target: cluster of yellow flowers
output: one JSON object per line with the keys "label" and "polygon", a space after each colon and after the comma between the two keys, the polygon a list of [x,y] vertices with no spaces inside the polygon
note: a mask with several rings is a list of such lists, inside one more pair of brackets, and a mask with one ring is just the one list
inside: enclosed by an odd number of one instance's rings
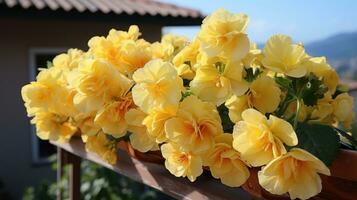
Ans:
{"label": "cluster of yellow flowers", "polygon": [[85,52],[77,49],[72,49],[54,58],[52,67],[40,71],[36,81],[24,86],[21,91],[29,117],[33,117],[31,122],[36,125],[38,135],[41,139],[67,142],[74,134],[80,134],[88,151],[94,152],[113,165],[117,162],[116,152],[118,141],[129,138],[131,145],[137,150],[143,152],[161,150],[167,169],[176,177],[187,177],[191,182],[202,174],[204,165],[209,169],[213,177],[220,179],[222,183],[232,187],[241,186],[250,176],[249,167],[262,167],[258,175],[260,185],[273,194],[289,193],[291,198],[307,199],[321,192],[321,181],[318,174],[330,175],[330,171],[323,162],[306,150],[298,147],[297,126],[301,123],[316,123],[349,129],[354,118],[352,97],[338,88],[339,80],[337,73],[326,61],[325,57],[312,57],[306,53],[302,44],[295,44],[290,37],[283,35],[273,35],[267,42],[263,50],[258,49],[254,43],[250,43],[246,30],[250,18],[244,14],[233,14],[221,8],[204,19],[201,29],[192,43],[185,38],[172,35],[165,35],[160,42],[150,43],[138,37],[141,35],[137,26],[131,26],[127,32],[112,29],[106,37],[94,37],[88,41],[89,50]]}

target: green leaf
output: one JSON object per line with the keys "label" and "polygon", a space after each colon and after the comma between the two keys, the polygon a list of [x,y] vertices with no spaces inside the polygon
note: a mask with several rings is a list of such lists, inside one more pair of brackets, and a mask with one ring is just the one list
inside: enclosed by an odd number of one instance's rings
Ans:
{"label": "green leaf", "polygon": [[296,96],[296,93],[293,85],[293,81],[290,79],[282,77],[275,77],[275,82],[282,88],[284,89],[289,93],[286,95],[294,97]]}
{"label": "green leaf", "polygon": [[232,133],[233,131],[233,129],[234,123],[230,120],[229,115],[229,111],[227,107],[223,104],[221,105],[217,108],[217,109],[219,113],[222,123],[223,129],[225,133]]}
{"label": "green leaf", "polygon": [[352,131],[351,129],[352,136],[357,142],[357,122],[354,122],[352,125]]}
{"label": "green leaf", "polygon": [[280,86],[283,88],[289,89],[287,88],[292,88],[292,80],[282,77],[275,77],[275,82]]}
{"label": "green leaf", "polygon": [[304,84],[301,96],[304,101],[304,104],[308,106],[312,106],[317,104],[318,99],[322,98],[324,97],[324,93],[327,92],[328,88],[324,85],[322,80],[319,80],[316,76],[311,74],[308,78],[307,82]]}
{"label": "green leaf", "polygon": [[220,74],[223,74],[225,70],[226,65],[225,64],[221,62],[217,62],[216,64],[215,62],[215,67],[216,67]]}
{"label": "green leaf", "polygon": [[193,94],[192,93],[188,88],[185,92],[181,92],[182,97],[181,97],[180,101],[182,101],[187,97]]}
{"label": "green leaf", "polygon": [[253,70],[253,68],[244,68],[246,73],[246,75],[244,79],[249,82],[251,82],[255,80],[263,71],[262,71],[258,69]]}
{"label": "green leaf", "polygon": [[47,68],[49,68],[53,67],[53,63],[50,61],[48,61],[46,62]]}
{"label": "green leaf", "polygon": [[296,131],[298,138],[299,142],[296,147],[302,148],[302,149],[306,150],[314,155],[322,161],[328,166],[330,166],[336,157],[339,150],[339,137],[336,131],[331,127],[326,125],[316,124],[299,123]]}
{"label": "green leaf", "polygon": [[341,143],[351,149],[357,149],[357,140],[354,138],[353,133],[351,135],[346,131],[340,128],[335,128],[335,129],[339,134],[342,137],[348,141],[348,143],[344,142],[346,141],[341,140]]}

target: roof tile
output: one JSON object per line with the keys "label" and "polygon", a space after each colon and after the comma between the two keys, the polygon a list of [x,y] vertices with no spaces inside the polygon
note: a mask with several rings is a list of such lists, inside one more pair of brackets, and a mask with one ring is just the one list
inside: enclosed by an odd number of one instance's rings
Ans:
{"label": "roof tile", "polygon": [[32,3],[28,0],[19,0],[20,3],[22,7],[26,8],[30,7]]}
{"label": "roof tile", "polygon": [[20,6],[25,9],[32,7],[40,10],[46,8],[53,10],[61,9],[65,11],[76,10],[80,12],[88,11],[93,13],[98,12],[105,13],[113,13],[120,14],[125,13],[129,15],[135,14],[144,15],[150,15],[154,16],[158,15],[162,16],[183,17],[189,17],[194,18],[203,17],[203,15],[197,10],[181,7],[172,4],[159,2],[152,0],[0,0],[0,4],[4,4],[8,7]]}
{"label": "roof tile", "polygon": [[80,12],[84,12],[86,9],[86,7],[81,3],[77,0],[67,0],[69,4],[71,4],[73,7],[74,8],[78,11]]}
{"label": "roof tile", "polygon": [[59,6],[57,2],[57,0],[44,0],[46,5],[48,6],[46,7],[48,7],[52,10],[56,10],[60,7]]}
{"label": "roof tile", "polygon": [[45,7],[45,3],[41,0],[32,0],[32,4],[38,9],[43,9]]}

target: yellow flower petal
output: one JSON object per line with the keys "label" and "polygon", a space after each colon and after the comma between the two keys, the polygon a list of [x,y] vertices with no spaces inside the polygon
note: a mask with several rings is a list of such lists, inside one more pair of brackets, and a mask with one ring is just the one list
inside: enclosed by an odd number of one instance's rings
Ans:
{"label": "yellow flower petal", "polygon": [[245,33],[247,25],[249,21],[249,17],[243,14],[234,14],[230,13],[223,9],[220,9],[213,13],[209,16],[205,18],[202,24],[201,30],[198,34],[198,38],[202,47],[202,49],[208,56],[212,57],[220,55],[224,56],[235,61],[243,58],[249,51],[250,46],[249,41]]}
{"label": "yellow flower petal", "polygon": [[31,121],[31,123],[36,125],[37,136],[41,138],[43,140],[54,140],[62,143],[67,141],[76,133],[77,129],[74,125],[69,122],[69,118],[68,117],[59,115],[54,113],[46,112],[37,112],[35,116]]}
{"label": "yellow flower petal", "polygon": [[[275,158],[287,152],[283,144],[283,142],[288,145],[297,143],[297,138],[295,132],[287,122],[272,115],[271,114],[269,120],[261,113],[253,109],[246,109],[242,114],[242,119],[244,120],[238,122],[234,127],[233,134],[233,148],[241,153],[241,158],[249,164],[253,166],[260,166],[264,165],[268,163]],[[277,127],[278,124],[281,127]]]}
{"label": "yellow flower petal", "polygon": [[144,67],[139,69],[133,74],[133,78],[136,83],[132,90],[133,98],[135,104],[140,107],[143,111],[147,113],[151,110],[155,108],[160,109],[177,108],[179,101],[181,97],[181,92],[183,88],[183,84],[182,79],[178,77],[177,73],[171,63],[165,62],[161,60],[153,60],[148,62]]}
{"label": "yellow flower petal", "polygon": [[260,76],[259,78],[254,81],[253,82],[250,87],[250,89],[248,93],[248,103],[249,105],[254,107],[261,112],[265,114],[266,113],[271,113],[275,111],[278,107],[280,103],[281,90],[280,89],[277,85],[273,79],[267,76]]}
{"label": "yellow flower petal", "polygon": [[275,72],[284,73],[289,76],[297,78],[304,76],[307,72],[307,68],[304,64],[305,59],[306,61],[307,56],[304,49],[302,45],[296,44],[292,44],[292,41],[290,37],[283,35],[275,35],[270,38],[265,46],[264,51],[264,56],[262,60],[263,65],[267,68]]}
{"label": "yellow flower petal", "polygon": [[268,122],[270,130],[283,142],[290,146],[294,146],[298,144],[298,139],[296,134],[291,124],[288,122],[275,116],[271,115]]}
{"label": "yellow flower petal", "polygon": [[326,175],[330,175],[329,169],[318,159],[316,157],[304,150],[296,148],[292,148],[287,154],[280,156],[273,160],[258,173],[258,177],[260,185],[266,190],[273,194],[281,195],[287,192],[289,193],[291,199],[307,199],[316,195],[321,191],[321,180],[318,173],[322,173]]}
{"label": "yellow flower petal", "polygon": [[262,114],[258,111],[254,109],[246,109],[242,114],[242,118],[245,122],[255,124],[261,123],[265,125],[266,123],[267,125],[267,118]]}
{"label": "yellow flower petal", "polygon": [[117,161],[116,142],[117,141],[113,141],[109,140],[103,132],[99,132],[98,134],[91,136],[88,137],[85,145],[86,151],[94,152],[104,160],[110,164],[114,165]]}
{"label": "yellow flower petal", "polygon": [[345,128],[350,129],[351,127],[351,125],[355,118],[354,109],[354,104],[353,97],[350,96],[346,93],[341,93],[343,94],[339,94],[332,103],[333,109],[334,114],[339,122],[343,124]]}
{"label": "yellow flower petal", "polygon": [[249,108],[248,105],[248,100],[247,96],[239,96],[233,95],[232,97],[228,99],[225,103],[225,105],[229,110],[229,116],[231,121],[235,123],[241,120],[243,120],[242,119],[241,115],[243,111]]}
{"label": "yellow flower petal", "polygon": [[216,143],[213,149],[206,154],[204,161],[205,165],[209,167],[213,177],[221,179],[222,183],[231,187],[238,187],[244,183],[248,179],[249,175],[249,170],[245,165],[240,159],[239,153],[232,148],[232,134],[223,134],[216,137]]}
{"label": "yellow flower petal", "polygon": [[143,123],[144,119],[145,119],[146,115],[145,113],[138,109],[130,109],[125,115],[125,121],[127,122],[128,126],[128,131],[130,131],[130,142],[134,149],[135,149],[141,152],[145,152],[153,150],[158,150],[158,145],[156,142],[155,138],[151,137]]}
{"label": "yellow flower petal", "polygon": [[125,120],[125,113],[130,109],[134,107],[133,101],[132,100],[131,95],[128,95],[128,96],[124,98],[117,101],[112,102],[106,105],[99,110],[94,120],[94,123],[100,127],[101,127],[104,133],[111,135],[115,137],[121,137],[125,135],[126,133],[127,126],[127,122]]}
{"label": "yellow flower petal", "polygon": [[203,153],[213,148],[214,142],[214,137],[222,133],[223,132],[219,115],[214,105],[207,102],[203,102],[196,97],[191,95],[183,100],[180,105],[177,114],[177,116],[170,119],[165,123],[165,130],[167,138],[172,141],[178,144],[185,150],[193,151],[195,153]]}
{"label": "yellow flower petal", "polygon": [[231,62],[224,59],[217,59],[213,58],[208,60],[208,63],[201,66],[197,69],[195,78],[190,82],[190,87],[193,93],[205,101],[209,101],[214,103],[220,105],[230,97],[234,95],[240,96],[246,92],[248,88],[248,84],[243,78],[243,66],[238,62]]}
{"label": "yellow flower petal", "polygon": [[195,181],[197,177],[201,175],[203,171],[202,166],[202,159],[198,156],[189,152],[184,151],[177,146],[177,145],[170,143],[166,143],[161,146],[161,150],[162,154],[165,159],[165,167],[169,170],[171,174],[175,175],[177,177],[187,177],[191,182]]}

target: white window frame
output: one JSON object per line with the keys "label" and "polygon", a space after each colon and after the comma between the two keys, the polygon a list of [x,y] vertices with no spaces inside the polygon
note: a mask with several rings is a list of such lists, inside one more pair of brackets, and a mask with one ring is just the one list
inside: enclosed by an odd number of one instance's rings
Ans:
{"label": "white window frame", "polygon": [[[36,79],[37,72],[36,71],[38,66],[36,66],[36,56],[39,54],[58,54],[66,52],[68,48],[63,47],[57,47],[53,48],[49,47],[33,47],[29,49],[29,80],[31,81],[35,81]],[[35,126],[31,124],[31,149],[32,163],[35,164],[48,164],[49,160],[45,158],[41,158],[39,152],[39,139],[36,134],[36,128]]]}

